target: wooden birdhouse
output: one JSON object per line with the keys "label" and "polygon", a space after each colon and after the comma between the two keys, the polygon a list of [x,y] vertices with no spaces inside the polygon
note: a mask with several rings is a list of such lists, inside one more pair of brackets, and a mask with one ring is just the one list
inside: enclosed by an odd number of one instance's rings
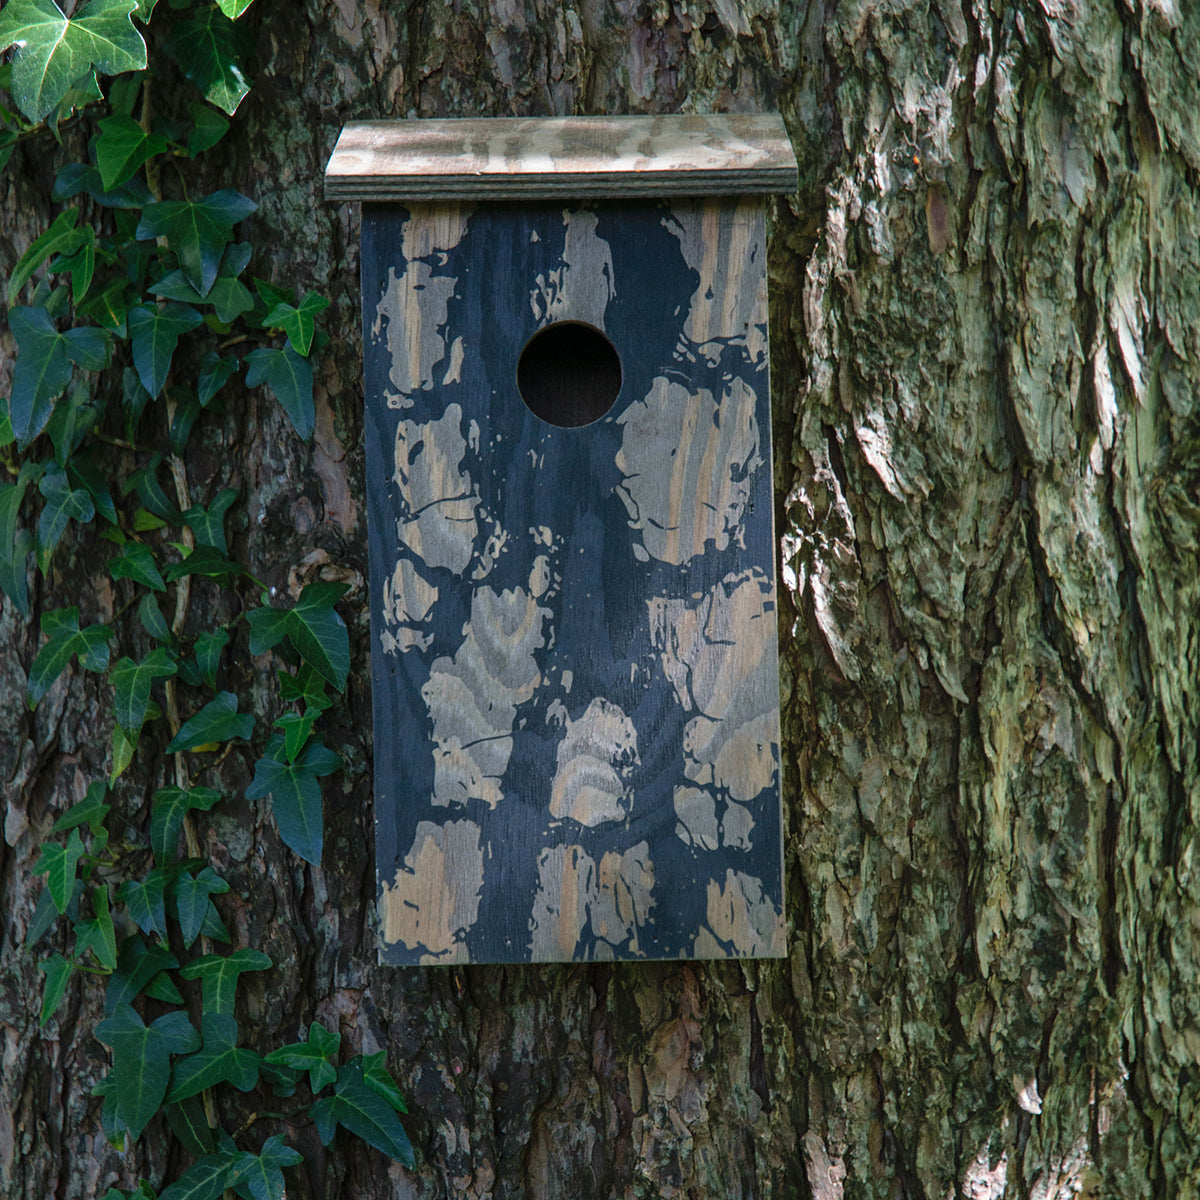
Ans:
{"label": "wooden birdhouse", "polygon": [[456,963],[782,956],[784,952],[778,678],[769,388],[764,194],[795,190],[797,168],[780,119],[770,116],[427,120],[348,124],[326,168],[326,198],[361,201],[376,838],[382,962]]}

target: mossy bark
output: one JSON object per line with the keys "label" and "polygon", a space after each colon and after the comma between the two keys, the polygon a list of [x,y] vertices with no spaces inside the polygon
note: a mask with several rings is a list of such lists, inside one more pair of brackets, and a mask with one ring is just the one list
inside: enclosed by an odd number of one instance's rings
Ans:
{"label": "mossy bark", "polygon": [[[186,466],[196,496],[240,488],[235,551],[282,593],[322,575],[346,578],[357,664],[368,662],[356,209],[321,201],[321,170],[343,120],[367,117],[781,108],[802,164],[800,193],[776,205],[771,258],[776,464],[781,579],[789,957],[784,963],[400,970],[375,966],[369,686],[360,670],[326,734],[350,765],[324,795],[328,828],[323,866],[310,869],[282,848],[266,807],[243,800],[253,756],[235,751],[216,771],[233,800],[203,817],[200,840],[233,884],[224,909],[231,930],[271,954],[279,969],[245,979],[246,1019],[265,1049],[316,1017],[364,1050],[385,1049],[409,1099],[419,1166],[412,1174],[355,1144],[299,1138],[309,1162],[290,1194],[352,1197],[930,1197],[1200,1196],[1200,868],[1194,865],[1200,776],[1200,12],[1165,0],[998,4],[687,2],[496,0],[482,4],[258,1],[247,16],[257,38],[258,83],[210,172],[255,198],[255,272],[330,295],[313,443],[301,444],[269,398],[237,394],[226,419],[209,419]],[[20,948],[38,892],[35,849],[55,817],[106,771],[109,696],[93,675],[68,674],[31,715],[22,694],[38,636],[6,602],[0,610],[0,772],[3,787],[0,1186],[11,1196],[89,1196],[178,1166],[152,1133],[125,1158],[105,1149],[90,1088],[105,1070],[105,1049],[92,1038],[99,998],[76,985],[54,1022],[38,1034],[36,958]],[[35,598],[39,611],[74,602],[94,621],[114,611],[102,547],[87,537],[63,546]],[[42,225],[51,177],[34,151],[20,151],[2,178],[7,269]],[[228,686],[269,717],[271,668],[237,634]],[[144,755],[123,795],[135,822],[163,772],[162,756]],[[234,616],[198,588],[194,627]]]}

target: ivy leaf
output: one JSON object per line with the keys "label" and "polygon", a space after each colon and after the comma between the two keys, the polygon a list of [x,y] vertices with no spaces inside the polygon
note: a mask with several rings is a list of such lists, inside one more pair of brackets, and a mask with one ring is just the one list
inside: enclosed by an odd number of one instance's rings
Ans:
{"label": "ivy leaf", "polygon": [[131,178],[148,159],[166,151],[168,146],[167,140],[156,134],[146,132],[139,123],[128,116],[116,115],[98,121],[101,132],[95,146],[96,160],[104,190],[111,191]]}
{"label": "ivy leaf", "polygon": [[268,969],[273,962],[265,953],[245,948],[224,956],[211,953],[194,960],[183,967],[180,973],[185,979],[200,979],[202,987],[202,1005],[206,1012],[232,1014],[237,983],[241,973]]}
{"label": "ivy leaf", "polygon": [[126,730],[132,732],[138,731],[145,722],[154,680],[175,676],[177,669],[174,657],[166,648],[157,647],[139,662],[125,656],[114,666],[111,676],[115,691],[114,714],[116,721]]}
{"label": "ivy leaf", "polygon": [[133,761],[136,750],[136,733],[132,733],[124,729],[118,724],[114,722],[112,737],[112,767],[110,772],[109,781],[110,786],[115,786],[116,782]]}
{"label": "ivy leaf", "polygon": [[286,636],[304,659],[339,691],[344,690],[350,663],[348,630],[333,605],[348,590],[345,584],[319,582],[306,585],[293,609],[284,611],[262,607],[248,613],[251,654],[260,654],[272,648]]}
{"label": "ivy leaf", "polygon": [[219,493],[207,508],[195,506],[182,513],[182,521],[191,528],[199,545],[213,548],[223,555],[227,554],[227,545],[224,532],[223,523],[225,514],[236,500],[238,494],[235,488],[226,488]]}
{"label": "ivy leaf", "polygon": [[248,8],[254,0],[217,0],[217,3],[224,15],[231,20],[237,20]]}
{"label": "ivy leaf", "polygon": [[[32,545],[32,538],[28,530],[17,530],[17,523],[26,488],[39,477],[43,466],[30,462],[22,464],[15,483],[0,485],[0,586],[16,605],[23,616],[29,616],[26,570],[26,561]],[[0,419],[6,425],[7,417]]]}
{"label": "ivy leaf", "polygon": [[395,1081],[386,1067],[386,1056],[384,1050],[374,1054],[358,1056],[357,1060],[361,1065],[363,1082],[382,1096],[400,1113],[407,1113],[408,1109],[405,1101]]}
{"label": "ivy leaf", "polygon": [[196,201],[164,201],[144,208],[136,233],[138,240],[152,240],[163,236],[177,256],[186,279],[201,296],[207,296],[216,278],[225,247],[233,237],[233,225],[255,212],[257,205],[234,190],[221,190]]}
{"label": "ivy leaf", "polygon": [[216,942],[229,943],[231,938],[220,917],[215,905],[210,904],[206,911],[203,924],[200,932],[202,936]]}
{"label": "ivy leaf", "polygon": [[239,280],[230,276],[218,275],[206,297],[202,297],[191,285],[182,271],[173,271],[150,288],[153,295],[190,304],[209,304],[213,306],[218,321],[224,324],[230,324],[240,315],[251,310],[254,306],[253,298],[248,288]]}
{"label": "ivy leaf", "polygon": [[214,1146],[212,1131],[208,1124],[202,1100],[198,1097],[191,1097],[179,1103],[167,1103],[165,1110],[168,1123],[186,1151],[197,1158],[213,1152]]}
{"label": "ivy leaf", "polygon": [[308,708],[303,715],[291,712],[285,714],[275,722],[275,726],[283,732],[285,757],[288,763],[293,763],[308,740],[316,720],[320,714],[319,710]]}
{"label": "ivy leaf", "polygon": [[215,351],[210,351],[201,359],[198,378],[198,398],[202,407],[206,407],[222,388],[237,368],[237,360],[219,357]]}
{"label": "ivy leaf", "polygon": [[167,875],[161,868],[155,868],[149,872],[144,880],[126,880],[118,890],[117,898],[126,905],[130,916],[144,933],[154,932],[166,938],[167,930],[165,902]]}
{"label": "ivy leaf", "polygon": [[138,610],[139,620],[144,630],[153,638],[168,645],[174,645],[174,638],[158,605],[152,595],[147,594],[143,597]]}
{"label": "ivy leaf", "polygon": [[10,0],[0,17],[0,50],[15,44],[19,48],[13,67],[11,90],[14,100],[30,121],[38,122],[58,106],[73,84],[93,68],[106,75],[143,69],[147,66],[146,45],[129,17],[137,6],[136,0],[91,0],[69,20],[52,0]]}
{"label": "ivy leaf", "polygon": [[39,1025],[44,1027],[57,1009],[61,1001],[74,969],[73,964],[57,952],[38,964],[38,969],[46,975]]}
{"label": "ivy leaf", "polygon": [[[101,1115],[101,1126],[103,1134],[111,1146],[119,1152],[124,1152],[128,1128],[117,1105],[115,1083],[110,1072],[92,1088],[92,1095],[104,1097]],[[106,1194],[105,1200],[111,1200],[110,1196]]]}
{"label": "ivy leaf", "polygon": [[325,680],[308,663],[302,663],[294,676],[282,669],[279,673],[281,698],[286,702],[302,702],[319,711],[324,711],[331,707],[333,701],[325,692]]}
{"label": "ivy leaf", "polygon": [[248,41],[246,35],[226,15],[207,5],[199,14],[175,27],[164,48],[179,64],[185,75],[200,91],[205,99],[231,116],[250,89],[242,64]]}
{"label": "ivy leaf", "polygon": [[293,1148],[286,1145],[281,1135],[275,1135],[266,1140],[259,1155],[243,1154],[232,1181],[236,1187],[248,1189],[252,1200],[284,1200],[284,1179],[281,1168],[297,1165],[303,1161],[303,1156]]}
{"label": "ivy leaf", "polygon": [[188,143],[188,153],[194,158],[216,144],[226,133],[230,124],[226,117],[207,105],[199,102],[193,102],[190,107],[194,128]]}
{"label": "ivy leaf", "polygon": [[220,1151],[201,1158],[174,1183],[160,1193],[158,1200],[218,1200],[231,1183],[239,1162],[239,1154]]}
{"label": "ivy leaf", "polygon": [[93,906],[96,914],[92,919],[76,923],[76,954],[81,957],[91,950],[103,967],[110,971],[116,969],[118,961],[116,937],[111,915],[107,887],[102,885],[93,891]]}
{"label": "ivy leaf", "polygon": [[84,846],[77,828],[71,834],[65,847],[54,842],[42,845],[41,853],[34,869],[34,874],[47,874],[47,887],[56,908],[60,914],[65,912],[74,888],[78,863],[84,852]]}
{"label": "ivy leaf", "polygon": [[[140,467],[131,474],[123,485],[123,493],[127,494],[135,490],[146,509],[164,522],[178,523],[180,515],[178,509],[169,500],[158,479],[157,473],[164,456],[160,453],[155,453]],[[135,518],[135,528],[139,527]],[[152,524],[149,528],[159,528]]]}
{"label": "ivy leaf", "polygon": [[133,362],[140,381],[152,398],[158,396],[166,382],[171,362],[181,336],[202,323],[202,316],[194,309],[185,305],[171,303],[162,308],[142,306],[131,309],[126,317],[131,342]]}
{"label": "ivy leaf", "polygon": [[155,793],[151,817],[150,836],[151,848],[156,861],[164,865],[175,859],[178,841],[187,813],[193,810],[208,811],[223,798],[221,793],[213,789],[200,787],[187,790],[171,784]]}
{"label": "ivy leaf", "polygon": [[326,1030],[320,1022],[312,1021],[306,1041],[290,1044],[268,1054],[265,1059],[268,1064],[286,1066],[294,1069],[308,1072],[311,1091],[315,1094],[328,1084],[335,1082],[337,1075],[337,1058],[340,1045],[340,1034]]}
{"label": "ivy leaf", "polygon": [[[33,547],[33,536],[26,530],[21,530],[15,534],[11,544],[11,556],[6,556],[0,551],[0,588],[13,602],[23,617],[28,618],[31,613],[28,598],[27,559]],[[0,485],[1,492],[4,485]]]}
{"label": "ivy leaf", "polygon": [[125,938],[119,950],[117,968],[109,978],[105,1000],[105,1013],[110,1016],[120,1004],[130,1004],[136,996],[144,992],[148,994],[153,982],[165,971],[178,968],[178,961],[165,946],[155,943],[148,947],[140,936],[134,935]]}
{"label": "ivy leaf", "polygon": [[393,1107],[377,1092],[357,1079],[340,1079],[335,1094],[317,1101],[310,1111],[323,1145],[331,1144],[336,1125],[340,1124],[378,1150],[399,1161],[411,1169],[415,1162],[412,1147]]}
{"label": "ivy leaf", "polygon": [[181,270],[175,270],[170,272],[157,282],[149,286],[149,293],[161,299],[170,300],[188,304],[201,304],[205,302],[204,297],[195,289]]}
{"label": "ivy leaf", "polygon": [[240,564],[227,559],[215,548],[198,544],[184,559],[167,567],[165,577],[168,582],[174,582],[187,575],[201,575],[212,578],[225,578],[247,574],[245,568]]}
{"label": "ivy leaf", "polygon": [[11,426],[20,447],[24,448],[41,432],[50,416],[54,402],[69,382],[72,361],[89,370],[99,370],[107,365],[109,346],[107,335],[98,327],[82,326],[60,334],[45,307],[16,306],[9,311],[9,324],[19,346],[9,401]]}
{"label": "ivy leaf", "polygon": [[147,983],[143,991],[146,996],[169,1004],[184,1005],[184,999],[179,990],[165,972],[160,972]]}
{"label": "ivy leaf", "polygon": [[203,684],[215,690],[217,673],[219,669],[221,655],[230,638],[228,631],[224,627],[199,634],[196,638],[193,649],[196,666]]}
{"label": "ivy leaf", "polygon": [[254,720],[252,715],[237,712],[237,696],[230,692],[220,692],[215,699],[207,704],[183,725],[167,747],[167,753],[174,753],[235,739],[249,740],[253,734]]}
{"label": "ivy leaf", "polygon": [[116,1102],[132,1136],[137,1139],[158,1110],[166,1094],[171,1072],[169,1055],[189,1053],[200,1044],[201,1040],[183,1012],[168,1013],[146,1027],[131,1005],[123,1003],[116,1006],[111,1016],[98,1024],[95,1032],[99,1040],[113,1049],[112,1077]]}
{"label": "ivy leaf", "polygon": [[[103,396],[93,395],[81,380],[77,380],[68,392],[66,399],[57,402],[44,430],[54,444],[56,464],[67,469],[77,477],[85,456],[72,457],[103,416],[105,405]],[[96,474],[93,480],[99,493],[107,494],[107,483],[102,474]],[[115,520],[115,509],[105,514]]]}
{"label": "ivy leaf", "polygon": [[249,353],[245,358],[248,368],[246,382],[249,387],[267,384],[284,409],[299,436],[306,440],[312,435],[315,418],[313,395],[313,372],[309,362],[298,354],[288,342],[281,348],[260,348]]}
{"label": "ivy leaf", "polygon": [[155,591],[164,591],[166,586],[160,573],[153,552],[143,543],[130,541],[123,547],[120,555],[109,559],[108,564],[109,573],[113,579],[130,579]]}
{"label": "ivy leaf", "polygon": [[323,843],[321,788],[317,778],[336,772],[341,766],[340,757],[319,741],[310,743],[302,757],[294,762],[287,762],[284,737],[276,734],[268,741],[264,756],[257,761],[254,779],[245,794],[250,800],[271,794],[274,814],[281,838],[298,856],[315,865],[320,863]]}
{"label": "ivy leaf", "polygon": [[94,276],[96,260],[96,240],[94,231],[90,226],[80,231],[79,245],[74,249],[74,243],[65,247],[58,257],[52,261],[49,269],[51,273],[68,273],[71,278],[72,299],[77,306],[85,300]]}
{"label": "ivy leaf", "polygon": [[237,1046],[238,1025],[234,1017],[225,1013],[205,1012],[201,1019],[203,1045],[201,1049],[176,1063],[173,1084],[167,1098],[172,1102],[181,1101],[227,1081],[243,1093],[253,1087],[258,1079],[260,1056],[254,1051]]}
{"label": "ivy leaf", "polygon": [[13,267],[8,286],[8,304],[12,308],[21,289],[37,268],[51,256],[75,245],[80,233],[76,227],[79,215],[79,209],[71,208],[60,212],[49,228],[34,241]]}
{"label": "ivy leaf", "polygon": [[98,168],[84,163],[73,162],[65,164],[57,173],[52,191],[52,199],[59,203],[84,192],[100,206],[122,209],[137,209],[154,202],[154,197],[144,182],[134,178],[110,192],[104,191]]}
{"label": "ivy leaf", "polygon": [[[48,887],[42,890],[26,933],[25,946],[29,948],[35,946],[50,928],[57,922],[60,915]],[[78,879],[68,900],[66,915],[71,919],[78,914],[78,904],[83,892],[83,881]]]}
{"label": "ivy leaf", "polygon": [[41,619],[41,629],[48,639],[38,652],[31,667],[27,688],[27,697],[31,709],[35,706],[69,663],[72,657],[78,655],[82,666],[89,670],[102,671],[107,668],[108,660],[107,640],[112,632],[107,628],[96,624],[80,631],[77,608],[72,607],[45,613]]}
{"label": "ivy leaf", "polygon": [[298,306],[284,303],[276,305],[268,314],[263,322],[266,327],[279,329],[285,332],[294,349],[302,356],[308,356],[315,330],[315,316],[329,307],[330,301],[317,292],[308,291]]}
{"label": "ivy leaf", "polygon": [[52,130],[56,139],[61,142],[58,126],[73,115],[76,110],[82,110],[92,103],[104,100],[96,71],[92,68],[88,70],[69,86],[52,113],[48,115],[47,124]]}
{"label": "ivy leaf", "polygon": [[83,799],[79,801],[57,820],[51,828],[52,833],[66,832],[86,824],[94,834],[99,832],[111,807],[103,802],[106,791],[105,781],[97,780],[89,785]]}
{"label": "ivy leaf", "polygon": [[210,867],[206,867],[195,876],[188,872],[182,872],[175,882],[173,889],[178,917],[185,947],[189,949],[203,930],[211,906],[211,895],[229,892],[229,884]]}
{"label": "ivy leaf", "polygon": [[95,516],[94,499],[85,488],[72,489],[65,470],[55,462],[48,466],[38,487],[45,500],[38,524],[37,537],[39,553],[46,562],[71,520],[87,522]]}

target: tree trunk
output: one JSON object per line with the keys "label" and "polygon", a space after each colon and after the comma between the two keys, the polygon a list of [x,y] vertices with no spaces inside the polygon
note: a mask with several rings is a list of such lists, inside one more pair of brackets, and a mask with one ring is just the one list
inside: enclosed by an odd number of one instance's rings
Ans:
{"label": "tree trunk", "polygon": [[[277,963],[241,986],[262,1049],[295,1039],[314,1017],[366,1052],[383,1049],[408,1098],[418,1167],[410,1173],[349,1139],[324,1152],[310,1132],[290,1194],[352,1197],[929,1197],[1200,1196],[1200,866],[1193,865],[1200,776],[1200,9],[1163,0],[1001,4],[682,2],[419,4],[258,2],[246,17],[256,34],[260,71],[210,181],[254,197],[254,272],[330,295],[313,443],[299,441],[274,403],[249,391],[205,427],[187,467],[197,495],[240,489],[234,553],[281,593],[319,576],[346,578],[356,673],[325,734],[351,765],[325,792],[326,847],[318,869],[283,848],[264,802],[243,800],[254,756],[234,751],[217,772],[233,802],[202,815],[201,842],[234,885],[223,901],[227,925]],[[760,963],[401,969],[376,966],[357,208],[322,202],[322,167],[344,120],[373,117],[754,110],[781,109],[801,160],[801,190],[774,210],[771,307],[783,671],[788,960]],[[166,1139],[148,1135],[124,1158],[105,1147],[91,1087],[105,1072],[108,1051],[92,1038],[101,996],[80,987],[40,1034],[36,958],[21,947],[42,883],[31,872],[50,823],[107,769],[109,698],[95,676],[70,671],[30,715],[23,686],[39,637],[6,600],[0,616],[0,772],[5,800],[0,1184],[10,1196],[87,1196],[177,1169]],[[101,552],[85,538],[61,549],[34,611],[70,602],[104,620],[114,603]],[[22,150],[3,174],[6,269],[41,228],[52,175]],[[250,657],[241,626],[230,686],[256,712],[269,701],[270,662]],[[140,759],[122,793],[132,818],[164,778],[164,759]]]}

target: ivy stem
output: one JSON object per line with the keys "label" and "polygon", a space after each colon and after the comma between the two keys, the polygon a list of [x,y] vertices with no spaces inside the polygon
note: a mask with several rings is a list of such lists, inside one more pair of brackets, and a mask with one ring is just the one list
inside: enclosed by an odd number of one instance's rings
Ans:
{"label": "ivy stem", "polygon": [[[142,103],[139,123],[146,134],[150,134],[151,130],[152,113],[151,96],[151,88],[152,78],[148,73],[143,81],[142,92]],[[144,163],[144,172],[148,188],[154,197],[156,201],[161,201],[162,197],[158,164],[151,158]],[[164,239],[158,239],[160,245]]]}
{"label": "ivy stem", "polygon": [[[182,637],[186,624],[190,599],[190,576],[184,576],[177,582],[175,610],[172,623],[172,632],[177,641]],[[171,455],[170,463],[177,504],[182,512],[192,507],[185,465],[177,455]],[[173,736],[177,735],[180,725],[174,677],[165,682],[169,722]],[[184,815],[183,828],[189,857],[202,858],[200,844],[189,813]],[[210,1088],[201,1092],[205,1115],[210,1128],[216,1128],[218,1121],[215,1103]],[[183,751],[175,754],[175,772],[177,786],[187,789],[188,783]],[[193,530],[185,525],[182,530],[182,539],[189,552],[196,546]],[[203,954],[211,953],[211,940],[202,935],[199,943]],[[169,428],[175,414],[175,404],[168,398],[167,419]]]}
{"label": "ivy stem", "polygon": [[[182,637],[186,624],[190,599],[191,576],[185,575],[176,584],[175,610],[172,622],[172,633],[177,641]],[[177,503],[182,512],[192,508],[185,466],[178,456],[172,454],[170,462]],[[165,682],[168,705],[168,719],[174,736],[178,731],[180,724],[176,696],[175,681],[173,677]],[[185,815],[183,825],[189,857],[201,857],[200,845],[189,815]],[[185,789],[189,785],[182,751],[175,754],[176,785]],[[189,552],[196,546],[193,530],[185,525],[182,530],[182,540]],[[174,419],[175,404],[168,399],[168,424]]]}

